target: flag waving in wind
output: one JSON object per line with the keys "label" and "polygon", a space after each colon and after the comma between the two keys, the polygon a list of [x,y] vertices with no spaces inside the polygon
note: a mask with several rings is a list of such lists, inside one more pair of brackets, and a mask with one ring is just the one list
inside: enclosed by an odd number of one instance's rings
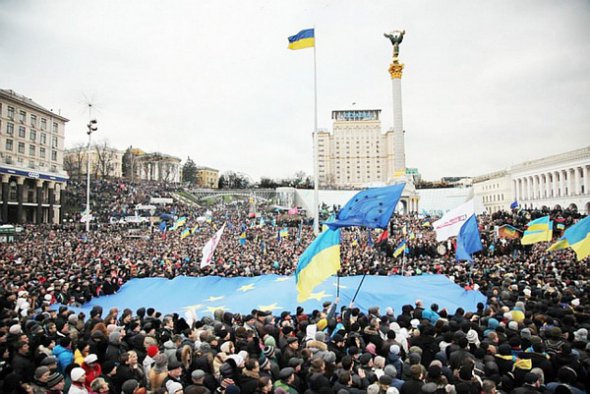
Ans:
{"label": "flag waving in wind", "polygon": [[469,218],[475,214],[474,203],[472,199],[463,204],[445,213],[442,218],[433,223],[434,230],[436,231],[436,240],[440,242],[444,241],[451,237],[458,235],[463,225]]}
{"label": "flag waving in wind", "polygon": [[457,260],[465,260],[471,262],[473,253],[480,251],[483,249],[477,221],[475,214],[474,214],[464,223],[460,230],[457,238],[456,257]]}
{"label": "flag waving in wind", "polygon": [[220,240],[222,235],[225,228],[225,222],[221,229],[217,231],[213,237],[209,240],[202,250],[202,258],[201,262],[200,267],[203,268],[211,264],[214,252]]}
{"label": "flag waving in wind", "polygon": [[567,229],[563,237],[549,248],[548,251],[571,247],[576,252],[577,260],[579,261],[589,256],[590,254],[590,216],[588,216]]}
{"label": "flag waving in wind", "polygon": [[370,228],[387,228],[390,219],[401,196],[406,183],[394,184],[396,185],[374,188],[369,188],[358,193],[339,211],[335,221],[325,223],[329,228],[334,229],[342,227],[360,226]]}
{"label": "flag waving in wind", "polygon": [[334,230],[328,229],[320,234],[307,248],[300,256],[295,273],[297,291],[298,291],[297,301],[302,302],[309,298],[313,289],[340,269],[340,230]]}
{"label": "flag waving in wind", "polygon": [[306,29],[301,31],[295,35],[288,37],[289,44],[288,47],[289,49],[294,50],[302,49],[315,46],[315,34],[314,29]]}

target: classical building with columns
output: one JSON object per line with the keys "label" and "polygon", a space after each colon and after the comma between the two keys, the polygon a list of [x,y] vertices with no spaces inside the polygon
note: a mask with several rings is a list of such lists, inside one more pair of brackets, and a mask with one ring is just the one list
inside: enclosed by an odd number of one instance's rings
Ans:
{"label": "classical building with columns", "polygon": [[508,210],[512,202],[517,201],[521,207],[526,208],[576,208],[580,213],[590,214],[590,200],[588,172],[590,165],[590,146],[576,150],[518,164],[504,170],[474,178],[473,185],[474,196],[481,199],[487,211]]}
{"label": "classical building with columns", "polygon": [[156,152],[157,153],[144,153],[138,156],[137,155],[135,168],[137,179],[149,181],[158,181],[174,183],[180,183],[182,180],[182,176],[181,159],[173,156]]}
{"label": "classical building with columns", "polygon": [[529,161],[513,166],[510,170],[515,199],[525,208],[540,208],[544,207],[553,208],[557,206],[563,208],[574,207],[580,212],[590,214],[590,200],[588,172],[590,165],[590,146],[580,149],[536,160]]}
{"label": "classical building with columns", "polygon": [[29,98],[10,90],[0,89],[0,175],[2,179],[0,217],[1,223],[54,223],[61,222],[61,206],[68,177],[63,168],[64,137],[66,118],[45,108]]}

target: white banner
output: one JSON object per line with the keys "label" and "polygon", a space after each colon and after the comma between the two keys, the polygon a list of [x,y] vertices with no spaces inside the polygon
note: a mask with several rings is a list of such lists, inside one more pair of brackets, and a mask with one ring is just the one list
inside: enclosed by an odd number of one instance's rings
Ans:
{"label": "white banner", "polygon": [[457,236],[462,226],[468,218],[475,214],[473,198],[463,204],[445,213],[442,218],[433,223],[433,227],[436,232],[436,238],[438,242],[444,241],[450,237]]}
{"label": "white banner", "polygon": [[210,265],[213,257],[214,252],[220,240],[225,227],[225,222],[221,229],[217,231],[213,237],[209,240],[202,250],[202,254],[203,254],[200,266],[202,268]]}

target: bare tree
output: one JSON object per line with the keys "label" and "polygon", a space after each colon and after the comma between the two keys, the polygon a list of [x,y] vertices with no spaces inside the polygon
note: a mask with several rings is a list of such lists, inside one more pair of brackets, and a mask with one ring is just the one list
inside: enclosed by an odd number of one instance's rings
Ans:
{"label": "bare tree", "polygon": [[87,160],[86,156],[87,146],[86,144],[79,143],[69,150],[68,154],[64,157],[64,170],[68,173],[70,177],[77,178],[78,183],[82,181],[82,175],[86,170]]}
{"label": "bare tree", "polygon": [[104,178],[112,176],[114,174],[115,164],[115,151],[106,140],[95,145],[97,157],[95,175],[98,179],[99,176],[104,179]]}

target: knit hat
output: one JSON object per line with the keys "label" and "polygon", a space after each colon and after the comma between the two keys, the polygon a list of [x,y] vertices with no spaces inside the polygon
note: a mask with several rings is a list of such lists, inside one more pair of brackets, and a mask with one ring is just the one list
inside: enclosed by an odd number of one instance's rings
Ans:
{"label": "knit hat", "polygon": [[380,392],[380,388],[378,384],[372,384],[367,387],[367,394],[377,394]]}
{"label": "knit hat", "polygon": [[263,350],[264,355],[269,358],[270,357],[273,355],[275,348],[272,346],[265,346]]}
{"label": "knit hat", "polygon": [[168,370],[170,371],[175,369],[183,367],[182,366],[182,365],[179,361],[175,360],[172,360],[168,362]]}
{"label": "knit hat", "polygon": [[174,394],[179,391],[183,389],[183,387],[181,383],[176,382],[172,380],[169,380],[166,384],[166,389],[168,393],[169,394]]}
{"label": "knit hat", "polygon": [[395,355],[399,355],[400,351],[400,346],[395,344],[394,344],[390,346],[389,351],[391,353]]}
{"label": "knit hat", "polygon": [[15,324],[9,327],[9,333],[13,335],[18,335],[22,334],[22,328],[19,324]]}
{"label": "knit hat", "polygon": [[50,369],[46,366],[40,366],[36,368],[34,372],[34,376],[35,380],[39,380],[44,374],[50,371]]}
{"label": "knit hat", "polygon": [[74,367],[76,368],[73,368],[70,374],[72,381],[78,381],[84,376],[85,376],[85,370],[79,367]]}
{"label": "knit hat", "polygon": [[476,331],[472,329],[470,329],[467,333],[466,337],[468,341],[470,344],[474,344],[478,346],[480,342]]}
{"label": "knit hat", "polygon": [[284,380],[289,378],[294,373],[294,369],[290,367],[288,367],[280,370],[279,375],[279,379]]}
{"label": "knit hat", "polygon": [[225,390],[225,394],[240,394],[241,392],[240,388],[237,386],[233,384],[228,386],[227,387]]}
{"label": "knit hat", "polygon": [[130,379],[125,381],[121,387],[122,393],[127,394],[133,394],[134,391],[139,387],[139,383],[134,379]]}
{"label": "knit hat", "polygon": [[191,374],[191,378],[195,380],[201,379],[202,378],[206,375],[204,371],[200,369],[195,369]]}
{"label": "knit hat", "polygon": [[381,375],[381,376],[379,379],[379,383],[384,385],[386,386],[390,386],[393,380],[392,377],[389,376],[384,374],[385,375]]}
{"label": "knit hat", "polygon": [[152,358],[158,353],[159,349],[157,346],[153,345],[152,345],[147,348],[147,355]]}
{"label": "knit hat", "polygon": [[56,358],[52,356],[47,356],[41,360],[40,365],[49,366],[47,365],[57,364],[57,358]]}
{"label": "knit hat", "polygon": [[96,362],[98,359],[96,354],[90,354],[84,358],[84,363],[86,363],[88,365]]}
{"label": "knit hat", "polygon": [[508,324],[508,328],[511,330],[516,331],[518,331],[518,323],[515,321],[510,321]]}
{"label": "knit hat", "polygon": [[586,328],[580,328],[580,329],[574,332],[574,340],[578,341],[585,342],[587,341],[588,331]]}
{"label": "knit hat", "polygon": [[326,334],[324,332],[320,331],[317,331],[315,335],[315,340],[322,342],[326,342]]}
{"label": "knit hat", "polygon": [[47,387],[51,389],[52,388],[62,381],[64,378],[60,373],[56,372],[53,372],[48,378],[47,383]]}
{"label": "knit hat", "polygon": [[367,365],[372,359],[372,358],[371,354],[367,353],[363,353],[359,358],[359,362],[363,365]]}
{"label": "knit hat", "polygon": [[119,331],[114,331],[108,335],[110,336],[108,337],[110,342],[116,343],[120,342],[120,337],[121,335]]}

